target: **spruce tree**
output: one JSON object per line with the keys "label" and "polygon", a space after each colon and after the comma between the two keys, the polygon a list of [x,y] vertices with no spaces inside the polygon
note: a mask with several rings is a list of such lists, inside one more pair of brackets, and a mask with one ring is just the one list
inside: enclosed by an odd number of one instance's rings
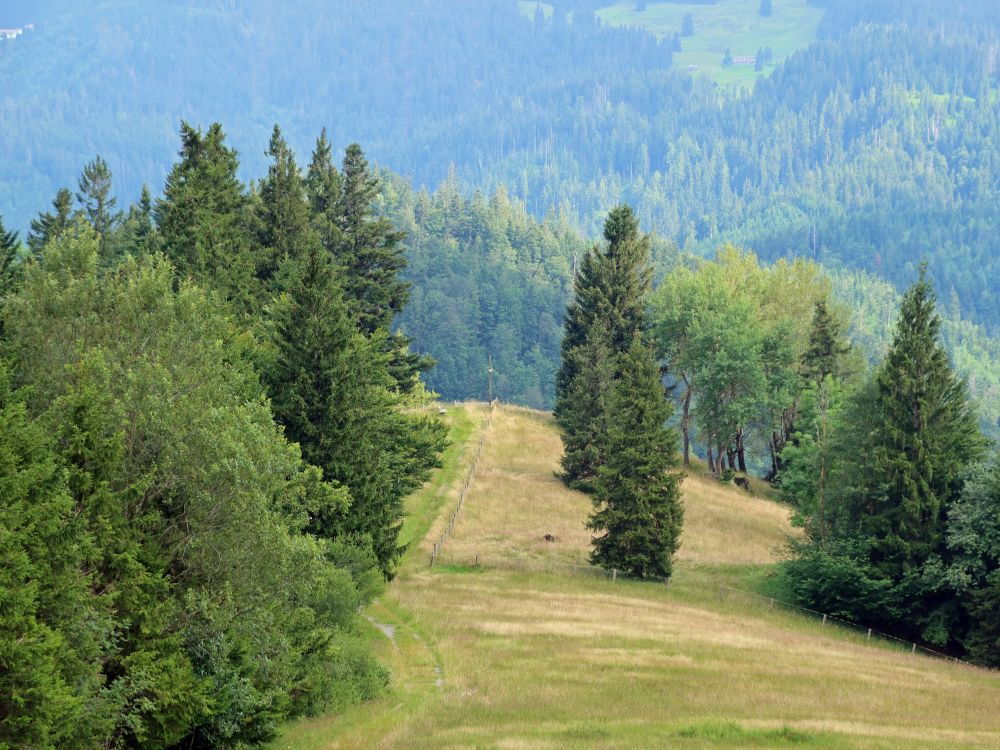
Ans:
{"label": "spruce tree", "polygon": [[219,292],[245,315],[259,308],[259,285],[256,280],[257,263],[249,238],[248,200],[243,185],[237,177],[239,163],[236,152],[226,147],[224,133],[217,122],[204,133],[182,122],[180,161],[175,164],[168,176],[163,197],[157,201],[154,212],[163,252],[171,259],[180,277],[191,277]]}
{"label": "spruce tree", "polygon": [[284,139],[279,127],[275,124],[267,153],[271,158],[267,177],[260,186],[259,244],[263,249],[261,262],[258,266],[258,275],[264,283],[274,286],[281,267],[286,261],[303,256],[311,239],[310,219],[305,187],[293,153]]}
{"label": "spruce tree", "polygon": [[332,255],[336,254],[340,233],[337,221],[337,212],[341,190],[341,180],[339,172],[333,163],[331,147],[324,127],[316,143],[305,180],[305,186],[313,228],[324,248]]}
{"label": "spruce tree", "polygon": [[394,317],[405,305],[409,295],[409,284],[398,277],[405,267],[402,243],[405,234],[394,229],[388,218],[375,216],[374,205],[379,193],[379,179],[373,174],[359,145],[354,143],[347,148],[343,162],[337,213],[337,224],[341,234],[335,258],[343,271],[345,297],[352,315],[359,329],[368,336],[380,328],[389,331]]}
{"label": "spruce tree", "polygon": [[64,232],[69,225],[72,212],[72,194],[67,188],[61,188],[52,202],[53,213],[45,212],[41,213],[38,218],[31,221],[28,239],[28,246],[32,253],[36,255],[40,254],[45,246]]}
{"label": "spruce tree", "polygon": [[[434,366],[434,359],[410,351],[411,339],[398,331],[391,332],[393,321],[409,299],[409,283],[401,280],[400,275],[406,266],[402,242],[406,234],[396,230],[388,218],[376,216],[374,208],[379,194],[380,181],[371,171],[360,147],[355,143],[347,148],[339,176],[329,165],[325,138],[321,135],[311,167],[308,181],[314,221],[326,243],[332,245],[337,263],[341,270],[346,301],[356,325],[363,334],[370,336],[380,329],[387,334],[381,340],[398,391],[411,392],[419,381],[419,375]],[[335,198],[334,225],[329,224],[330,207]]]}
{"label": "spruce tree", "polygon": [[665,578],[671,576],[673,555],[678,548],[683,516],[680,494],[682,475],[671,471],[677,464],[677,435],[665,425],[673,410],[661,384],[661,373],[652,348],[638,336],[620,360],[619,373],[608,401],[603,438],[606,463],[599,469],[594,488],[595,511],[588,522],[588,528],[603,533],[593,540],[592,562],[606,569],[617,569],[627,575],[643,578]]}
{"label": "spruce tree", "polygon": [[879,409],[882,424],[875,441],[874,456],[885,492],[869,499],[871,511],[862,518],[862,531],[873,540],[872,561],[877,571],[894,579],[922,564],[943,546],[946,509],[961,489],[961,478],[968,465],[982,455],[984,443],[965,383],[953,370],[940,340],[940,319],[935,310],[935,296],[923,265],[918,280],[907,292],[902,300],[896,334],[887,356],[876,377]]}
{"label": "spruce tree", "polygon": [[841,362],[851,349],[843,340],[840,323],[830,314],[825,300],[820,300],[815,303],[808,346],[802,357],[801,373],[812,384],[822,383],[827,376],[840,376],[842,367]]}
{"label": "spruce tree", "polygon": [[133,252],[139,255],[150,254],[155,248],[156,243],[155,228],[153,222],[153,204],[151,194],[148,186],[144,184],[141,191],[140,200],[130,208],[128,220],[133,248]]}
{"label": "spruce tree", "polygon": [[[329,479],[336,473],[335,463],[341,450],[343,435],[337,432],[337,410],[347,408],[346,403],[361,374],[351,371],[352,353],[361,343],[349,319],[345,303],[332,265],[316,245],[309,249],[287,291],[288,298],[280,302],[275,322],[277,357],[267,379],[274,413],[290,440],[299,443],[303,457],[307,462],[324,470]],[[331,539],[344,529],[345,522],[339,506],[313,509],[309,529],[317,535]]]}
{"label": "spruce tree", "polygon": [[605,249],[594,248],[587,253],[574,284],[574,297],[567,310],[562,347],[561,365],[556,377],[556,396],[555,415],[562,431],[567,454],[564,459],[564,480],[572,486],[586,486],[600,462],[598,446],[588,446],[589,435],[593,429],[592,422],[598,417],[593,411],[598,402],[589,398],[581,399],[579,395],[585,387],[573,382],[579,377],[590,378],[593,374],[582,371],[581,362],[593,360],[594,352],[584,353],[585,348],[598,346],[591,338],[591,333],[598,321],[605,337],[610,361],[614,363],[629,348],[633,340],[649,327],[646,298],[651,282],[651,269],[649,263],[649,240],[640,234],[636,217],[628,206],[619,206],[610,212],[604,227]]}
{"label": "spruce tree", "polygon": [[6,230],[1,216],[0,219],[0,306],[3,296],[12,289],[16,272],[17,257],[20,247],[17,232]]}
{"label": "spruce tree", "polygon": [[579,490],[591,491],[598,469],[603,463],[602,437],[605,426],[608,399],[614,376],[614,364],[606,326],[600,320],[592,326],[587,340],[568,354],[572,358],[578,374],[571,382],[566,394],[565,403],[559,422],[563,434],[564,452],[561,461],[564,477],[569,485]]}
{"label": "spruce tree", "polygon": [[309,529],[326,538],[345,536],[372,549],[386,578],[391,576],[402,549],[397,543],[405,496],[418,487],[437,463],[445,440],[445,429],[439,422],[405,413],[390,370],[384,331],[370,338],[356,331],[339,285],[335,267],[316,242],[303,260],[295,263],[296,273],[290,267],[287,297],[278,303],[275,328],[278,357],[267,378],[275,416],[284,426],[289,437],[301,445],[304,459],[323,470],[325,479],[349,490],[351,501],[346,515],[337,503],[313,511]]}
{"label": "spruce tree", "polygon": [[76,198],[89,222],[102,238],[102,247],[109,242],[111,232],[122,216],[116,211],[117,199],[111,195],[112,177],[110,169],[104,159],[99,154],[94,160],[86,165],[78,182],[78,190]]}

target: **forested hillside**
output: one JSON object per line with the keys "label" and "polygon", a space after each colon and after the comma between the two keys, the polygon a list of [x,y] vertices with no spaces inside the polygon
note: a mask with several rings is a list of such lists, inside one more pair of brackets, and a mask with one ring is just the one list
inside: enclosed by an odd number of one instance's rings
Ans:
{"label": "forested hillside", "polygon": [[[0,45],[0,112],[6,136],[0,144],[0,211],[9,226],[24,230],[30,217],[99,152],[108,160],[124,199],[135,200],[144,181],[156,190],[167,173],[180,120],[224,122],[242,157],[245,179],[261,173],[267,129],[277,120],[300,153],[324,125],[336,143],[362,141],[374,159],[420,184],[437,185],[454,165],[459,188],[467,197],[477,188],[489,196],[500,184],[539,218],[556,209],[587,236],[595,236],[606,210],[623,199],[635,205],[642,224],[683,247],[709,256],[724,240],[751,247],[767,260],[802,252],[825,264],[872,272],[902,290],[924,257],[943,296],[955,291],[965,316],[993,330],[1000,322],[1000,304],[989,283],[997,274],[997,135],[1000,130],[997,17],[989,0],[946,5],[928,0],[814,0],[822,14],[814,44],[761,71],[753,89],[720,87],[701,72],[671,67],[677,40],[662,27],[606,26],[628,10],[591,0],[538,5],[534,14],[515,2],[468,3],[375,1],[338,4],[335,11],[316,0],[285,6],[259,0],[205,3],[135,1],[89,5],[53,0],[36,7],[36,30]],[[680,35],[681,49],[713,31],[693,4],[691,36]],[[655,2],[634,17],[674,18]],[[771,19],[802,10],[775,0]],[[11,6],[11,23],[25,22],[24,3]],[[758,0],[745,0],[747,17],[753,17]],[[806,41],[813,31],[794,29]]]}

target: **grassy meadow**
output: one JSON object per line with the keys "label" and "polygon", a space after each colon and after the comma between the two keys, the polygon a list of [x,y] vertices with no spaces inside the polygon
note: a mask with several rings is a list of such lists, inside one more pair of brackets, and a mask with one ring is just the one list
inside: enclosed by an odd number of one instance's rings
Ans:
{"label": "grassy meadow", "polygon": [[585,566],[590,538],[582,526],[590,507],[589,498],[564,488],[555,478],[561,446],[550,415],[511,407],[500,408],[486,433],[485,449],[459,519],[435,569],[428,568],[429,552],[457,499],[485,423],[486,405],[469,405],[448,410],[454,444],[436,478],[411,499],[405,534],[413,541],[397,580],[367,612],[380,656],[394,671],[389,694],[337,717],[320,717],[291,724],[273,747],[288,750],[334,748],[546,748],[731,747],[916,748],[1000,747],[1000,676],[870,642],[848,632],[729,593],[725,587],[756,589],[768,586],[773,565],[792,530],[785,506],[717,483],[694,467],[685,482],[685,532],[671,585],[610,580]]}
{"label": "grassy meadow", "polygon": [[[823,14],[822,10],[803,0],[773,0],[773,14],[766,18],[759,15],[760,0],[718,0],[706,3],[664,2],[648,2],[645,11],[636,11],[635,0],[624,0],[599,8],[598,16],[608,24],[643,27],[662,37],[670,37],[681,30],[682,18],[690,12],[694,23],[694,36],[682,38],[682,51],[674,56],[674,66],[682,70],[690,66],[697,66],[697,74],[707,75],[722,84],[752,85],[757,76],[766,74],[775,64],[812,41]],[[723,67],[722,62],[726,49],[730,49],[734,57],[754,56],[761,47],[770,47],[774,53],[772,65],[759,74],[752,66]],[[551,5],[521,0],[520,6],[523,13],[533,16],[539,4],[548,17],[551,13]]]}

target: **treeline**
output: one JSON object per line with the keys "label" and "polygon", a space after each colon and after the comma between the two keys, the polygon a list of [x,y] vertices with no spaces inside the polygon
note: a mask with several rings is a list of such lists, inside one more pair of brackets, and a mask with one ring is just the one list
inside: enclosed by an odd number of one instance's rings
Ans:
{"label": "treeline", "polygon": [[[829,301],[829,284],[805,263],[759,270],[752,257],[729,251],[697,270],[682,269],[668,276],[654,294],[654,319],[663,358],[682,410],[681,428],[686,439],[692,426],[705,448],[709,469],[723,479],[748,468],[741,451],[749,445],[769,454],[768,476],[794,508],[806,535],[782,570],[789,589],[805,606],[887,631],[993,667],[1000,664],[997,618],[1000,603],[1000,465],[979,427],[979,415],[965,381],[954,372],[943,342],[934,293],[925,272],[902,299],[892,339],[882,359],[872,369],[850,348],[843,311]],[[783,300],[788,309],[768,308],[773,300]],[[795,307],[814,304],[811,317]],[[767,294],[777,286],[784,294]]]}
{"label": "treeline", "polygon": [[[406,235],[407,279],[412,283],[410,301],[399,318],[400,325],[414,340],[414,347],[434,358],[438,365],[425,376],[429,387],[449,399],[483,399],[487,393],[487,362],[492,355],[495,369],[495,393],[502,399],[540,408],[552,408],[555,402],[554,374],[559,366],[562,315],[571,297],[574,269],[578,271],[589,245],[574,229],[566,213],[550,212],[541,222],[531,217],[523,203],[501,188],[488,199],[479,194],[464,198],[454,178],[445,181],[437,191],[415,190],[409,182],[385,170],[380,208]],[[770,290],[760,290],[752,302],[745,299],[752,285],[739,289],[734,296],[778,315],[783,307],[801,342],[812,312],[808,298],[797,299],[776,280],[786,275],[785,286],[795,283],[796,273],[808,275],[833,308],[861,366],[881,360],[891,341],[900,298],[892,286],[865,272],[832,271],[805,260],[779,261],[769,266],[729,247],[721,268],[701,272],[718,278],[712,283],[724,289],[757,282],[740,274],[772,278]],[[1000,344],[981,327],[963,318],[960,304],[953,293],[942,311],[942,338],[957,368],[966,378],[979,404],[983,428],[994,435],[1000,428]],[[713,264],[689,253],[681,253],[671,241],[650,234],[651,260],[656,284],[680,266],[689,271],[714,268]],[[768,451],[754,449],[749,464],[765,473],[771,469]],[[734,259],[743,255],[750,272]]]}
{"label": "treeline", "polygon": [[0,231],[0,507],[0,747],[234,747],[265,743],[288,717],[343,707],[379,694],[388,678],[357,631],[357,612],[397,570],[403,497],[422,483],[445,445],[445,427],[416,408],[427,399],[418,375],[429,366],[391,326],[407,297],[400,233],[373,211],[380,186],[358,146],[350,146],[337,170],[324,134],[303,171],[276,127],[271,138],[267,174],[248,188],[237,177],[238,161],[217,124],[204,131],[183,125],[181,150],[160,198],[144,197],[122,214],[111,196],[111,172],[100,158],[86,167],[75,194],[61,190],[51,210],[38,216],[23,252],[12,233]]}
{"label": "treeline", "polygon": [[800,601],[813,608],[864,623],[994,667],[1000,664],[1000,463],[977,427],[977,416],[965,382],[954,373],[940,338],[941,325],[932,288],[922,267],[918,281],[904,295],[893,340],[883,360],[873,371],[853,380],[832,374],[812,382],[802,396],[791,438],[781,454],[783,467],[777,478],[783,494],[793,503],[806,534],[784,567],[784,579]]}
{"label": "treeline", "polygon": [[[552,408],[554,401],[554,375],[558,367],[563,316],[576,271],[589,247],[564,214],[552,212],[541,221],[532,218],[521,201],[510,198],[502,186],[488,199],[477,192],[471,199],[463,196],[453,175],[435,193],[413,189],[409,182],[385,172],[382,209],[406,235],[407,279],[412,283],[410,301],[398,320],[418,349],[431,355],[437,364],[425,377],[428,387],[451,400],[482,399],[487,395],[487,362],[494,358],[496,397],[538,408]],[[676,262],[676,248],[659,238],[651,239],[658,274]]]}

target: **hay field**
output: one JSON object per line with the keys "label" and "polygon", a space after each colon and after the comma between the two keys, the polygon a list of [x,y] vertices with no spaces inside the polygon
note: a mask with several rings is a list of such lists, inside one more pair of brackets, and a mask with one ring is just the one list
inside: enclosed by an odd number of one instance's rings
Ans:
{"label": "hay field", "polygon": [[[428,569],[426,542],[413,548],[396,583],[366,614],[373,620],[372,637],[395,675],[389,695],[338,717],[322,717],[291,724],[274,748],[558,748],[729,747],[919,748],[1000,747],[1000,676],[874,644],[842,630],[725,593],[724,586],[745,587],[765,576],[791,531],[786,508],[694,474],[685,481],[686,525],[675,576],[669,586],[608,580],[578,566],[586,559],[588,537],[582,525],[590,506],[588,498],[565,489],[554,477],[561,445],[549,415],[505,407],[494,418],[473,485],[443,556],[445,564]],[[470,448],[477,443],[487,407],[479,405],[448,416]],[[434,482],[411,500],[414,513],[436,504],[439,514],[428,535],[435,537],[451,508]],[[451,494],[463,484],[471,452],[454,450],[442,471],[451,478]]]}

